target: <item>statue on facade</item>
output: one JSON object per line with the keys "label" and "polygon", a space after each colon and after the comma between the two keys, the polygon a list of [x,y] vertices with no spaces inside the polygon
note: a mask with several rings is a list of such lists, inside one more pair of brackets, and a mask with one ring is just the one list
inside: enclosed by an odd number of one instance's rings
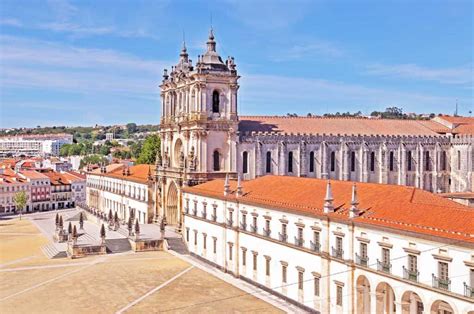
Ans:
{"label": "statue on facade", "polygon": [[194,146],[192,146],[190,151],[188,155],[188,160],[189,170],[195,170],[195,155]]}

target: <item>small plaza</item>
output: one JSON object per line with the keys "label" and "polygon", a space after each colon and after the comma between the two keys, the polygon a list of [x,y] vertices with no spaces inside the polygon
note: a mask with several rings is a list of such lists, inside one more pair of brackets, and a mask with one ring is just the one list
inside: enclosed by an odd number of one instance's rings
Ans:
{"label": "small plaza", "polygon": [[[166,251],[138,252],[127,251],[119,253],[108,252],[104,255],[90,256],[77,259],[61,258],[49,258],[42,248],[53,242],[44,234],[45,230],[54,231],[54,212],[48,215],[32,215],[28,217],[7,219],[0,220],[0,307],[3,313],[65,313],[161,312],[182,313],[243,312],[276,313],[282,311],[254,296],[258,291],[246,292],[212,275],[200,268]],[[84,230],[90,233],[99,232],[99,227],[86,219],[84,223]],[[109,237],[121,238],[107,229]],[[93,241],[92,235],[88,240]],[[68,216],[66,211],[62,215]]]}

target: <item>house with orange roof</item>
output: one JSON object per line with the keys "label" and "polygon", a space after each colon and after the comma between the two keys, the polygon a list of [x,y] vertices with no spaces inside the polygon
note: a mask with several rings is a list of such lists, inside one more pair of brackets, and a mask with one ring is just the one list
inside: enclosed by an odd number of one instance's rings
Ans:
{"label": "house with orange roof", "polygon": [[24,191],[27,195],[28,201],[25,208],[23,210],[24,212],[28,212],[32,211],[32,207],[31,188],[30,183],[21,176],[15,171],[10,168],[1,165],[0,170],[0,215],[10,214],[17,213],[19,209],[16,206],[14,199],[15,195],[19,192]]}
{"label": "house with orange roof", "polygon": [[41,173],[49,178],[51,187],[51,210],[70,208],[74,207],[75,205],[73,198],[72,188],[72,184],[70,180],[62,173],[57,172],[50,170],[48,170]]}
{"label": "house with orange roof", "polygon": [[117,214],[120,220],[124,223],[131,219],[133,221],[138,220],[139,223],[152,223],[156,217],[156,193],[154,189],[153,173],[155,172],[155,167],[148,165],[142,165],[129,166],[122,164],[111,164],[106,166],[104,165],[96,169],[86,173],[86,180],[87,184],[86,191],[87,206],[91,209],[101,212],[106,215],[110,213]]}
{"label": "house with orange roof", "polygon": [[51,209],[51,185],[50,178],[44,174],[40,172],[33,170],[23,170],[19,172],[18,171],[18,175],[23,178],[29,183],[31,196],[32,210],[35,211],[46,211]]}
{"label": "house with orange roof", "polygon": [[72,201],[74,205],[79,204],[85,204],[86,202],[86,175],[80,173],[75,171],[69,171],[65,172],[62,172],[62,175],[68,179],[71,184],[72,196]]}
{"label": "house with orange roof", "polygon": [[284,176],[264,176],[253,180],[241,181],[215,179],[199,185],[183,188],[184,226],[184,240],[191,255],[300,307],[307,312],[332,313],[469,313],[474,307],[474,211],[468,207],[415,187]]}

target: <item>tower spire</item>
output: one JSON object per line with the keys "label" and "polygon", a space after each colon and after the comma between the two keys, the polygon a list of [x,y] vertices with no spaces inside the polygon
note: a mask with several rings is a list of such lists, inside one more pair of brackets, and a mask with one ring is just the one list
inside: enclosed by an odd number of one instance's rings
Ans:
{"label": "tower spire", "polygon": [[330,181],[328,180],[327,182],[325,199],[324,200],[324,213],[334,212],[333,200],[332,189]]}
{"label": "tower spire", "polygon": [[357,197],[357,190],[356,183],[354,183],[352,187],[351,208],[350,206],[349,217],[352,218],[359,216],[359,212],[358,205],[359,203]]}

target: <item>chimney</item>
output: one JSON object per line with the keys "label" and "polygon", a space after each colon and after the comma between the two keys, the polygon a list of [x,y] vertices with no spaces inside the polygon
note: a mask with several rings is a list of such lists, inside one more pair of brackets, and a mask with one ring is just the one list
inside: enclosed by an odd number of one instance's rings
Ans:
{"label": "chimney", "polygon": [[358,207],[359,201],[358,203],[357,196],[357,191],[356,184],[354,183],[352,188],[352,192],[351,205],[349,213],[349,217],[352,218],[358,217],[360,213]]}
{"label": "chimney", "polygon": [[130,174],[130,169],[127,165],[126,174],[128,177]]}
{"label": "chimney", "polygon": [[328,179],[327,184],[326,193],[324,201],[324,213],[327,213],[334,212],[333,199],[331,184],[329,180]]}
{"label": "chimney", "polygon": [[237,197],[241,197],[243,194],[243,188],[241,182],[241,176],[242,175],[238,174],[238,178],[237,187],[236,195]]}
{"label": "chimney", "polygon": [[229,176],[227,173],[226,175],[224,187],[224,196],[228,196],[230,192],[229,177]]}

